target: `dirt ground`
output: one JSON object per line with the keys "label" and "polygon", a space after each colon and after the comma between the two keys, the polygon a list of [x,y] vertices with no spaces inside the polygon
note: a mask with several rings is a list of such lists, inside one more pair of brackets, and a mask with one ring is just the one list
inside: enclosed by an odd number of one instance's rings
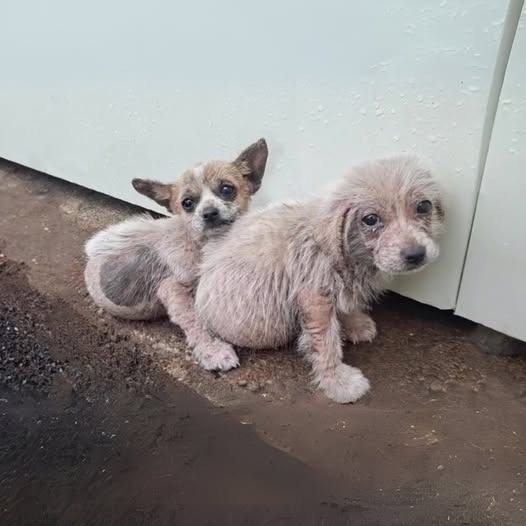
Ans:
{"label": "dirt ground", "polygon": [[93,307],[82,282],[83,242],[99,228],[137,211],[131,206],[6,162],[0,162],[0,519],[2,525],[278,525],[526,525],[526,356],[497,356],[482,352],[472,341],[474,325],[453,316],[392,295],[374,310],[380,333],[375,343],[349,347],[345,359],[361,368],[371,381],[372,391],[362,402],[344,407],[332,403],[310,387],[306,367],[293,351],[241,352],[242,368],[220,376],[200,371],[187,356],[181,332],[166,322],[146,323],[116,321]]}

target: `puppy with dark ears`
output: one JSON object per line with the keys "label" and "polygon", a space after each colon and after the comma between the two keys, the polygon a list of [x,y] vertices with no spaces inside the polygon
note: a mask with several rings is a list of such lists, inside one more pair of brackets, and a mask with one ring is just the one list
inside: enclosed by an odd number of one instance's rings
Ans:
{"label": "puppy with dark ears", "polygon": [[227,370],[238,365],[238,358],[230,345],[209,335],[194,314],[194,291],[198,281],[202,249],[210,240],[222,237],[248,208],[252,197],[259,189],[264,175],[268,153],[266,141],[261,139],[244,150],[233,162],[213,161],[202,163],[184,172],[175,183],[169,184],[143,179],[133,179],[132,184],[138,192],[152,199],[175,215],[157,220],[147,216],[135,217],[109,227],[99,232],[86,243],[87,264],[85,271],[86,286],[95,303],[114,316],[136,320],[146,320],[168,315],[171,321],[182,328],[196,360],[201,366],[209,370]]}
{"label": "puppy with dark ears", "polygon": [[218,246],[210,245],[204,249],[202,269],[195,304],[199,316],[214,334],[235,345],[254,349],[280,347],[295,340],[311,365],[314,382],[330,398],[341,403],[354,402],[369,390],[369,383],[360,370],[342,363],[342,335],[354,342],[371,341],[376,333],[375,324],[367,313],[370,303],[383,291],[390,276],[418,271],[436,259],[439,253],[438,239],[444,218],[444,210],[440,191],[430,172],[415,158],[403,156],[369,162],[356,166],[332,194],[309,201],[276,205],[248,214],[235,224]]}

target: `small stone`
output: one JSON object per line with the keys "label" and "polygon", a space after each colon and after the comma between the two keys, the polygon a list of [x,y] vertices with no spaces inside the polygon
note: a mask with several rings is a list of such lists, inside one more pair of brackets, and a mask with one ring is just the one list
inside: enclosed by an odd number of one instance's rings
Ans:
{"label": "small stone", "polygon": [[443,465],[439,465],[438,467],[437,465],[437,471],[441,471],[445,469]]}
{"label": "small stone", "polygon": [[439,381],[438,380],[434,380],[429,386],[429,390],[432,392],[445,392],[445,388],[443,384]]}
{"label": "small stone", "polygon": [[259,390],[260,388],[259,384],[255,382],[249,382],[247,386],[248,390],[252,392],[255,392]]}
{"label": "small stone", "polygon": [[242,387],[246,387],[248,382],[245,380],[239,380],[238,382],[238,386]]}

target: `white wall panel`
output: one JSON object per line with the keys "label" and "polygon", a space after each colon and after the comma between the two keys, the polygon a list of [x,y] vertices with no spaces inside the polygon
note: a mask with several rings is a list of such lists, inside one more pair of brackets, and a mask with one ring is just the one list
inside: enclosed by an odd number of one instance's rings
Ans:
{"label": "white wall panel", "polygon": [[526,11],[523,11],[513,46],[501,95],[480,192],[476,215],[457,307],[457,313],[504,333],[526,341],[526,205],[526,107]]}
{"label": "white wall panel", "polygon": [[133,191],[128,181],[134,176],[150,176],[168,181],[197,160],[229,156],[259,136],[267,137],[272,151],[268,174],[258,203],[321,192],[324,184],[341,176],[355,160],[400,151],[416,152],[435,160],[439,176],[450,195],[448,230],[440,261],[429,270],[400,282],[397,289],[415,298],[445,308],[454,307],[477,188],[477,161],[486,104],[507,1],[487,1],[381,0],[373,2],[276,0],[258,2],[237,0],[143,1],[4,0],[1,4],[0,61],[2,65],[0,88],[0,156],[138,204],[152,205]]}

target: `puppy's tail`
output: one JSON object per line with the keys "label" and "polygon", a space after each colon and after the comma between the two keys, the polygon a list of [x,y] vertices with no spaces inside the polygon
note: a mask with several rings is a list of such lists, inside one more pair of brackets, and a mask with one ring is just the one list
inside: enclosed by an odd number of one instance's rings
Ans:
{"label": "puppy's tail", "polygon": [[89,258],[104,255],[114,255],[121,254],[128,250],[137,248],[138,245],[147,244],[151,239],[151,234],[155,233],[154,222],[157,221],[145,213],[145,215],[131,218],[119,223],[110,226],[100,231],[87,241],[84,248],[86,254]]}

